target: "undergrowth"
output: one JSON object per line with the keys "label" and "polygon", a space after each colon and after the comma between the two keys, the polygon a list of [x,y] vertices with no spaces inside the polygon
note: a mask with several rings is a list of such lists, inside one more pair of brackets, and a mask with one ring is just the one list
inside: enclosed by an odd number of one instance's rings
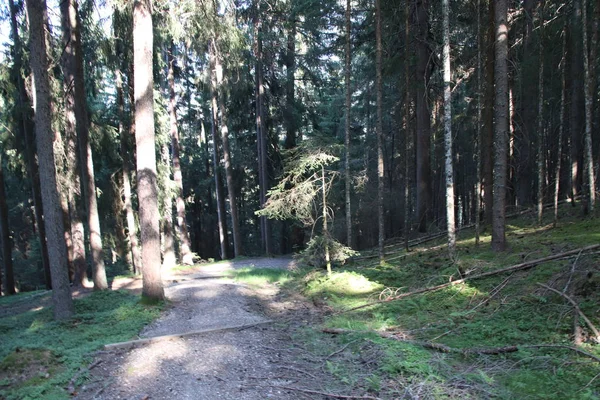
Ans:
{"label": "undergrowth", "polygon": [[[564,260],[542,263],[528,270],[496,275],[430,292],[349,312],[345,310],[409,291],[444,283],[465,275],[475,275],[589,245],[600,243],[600,225],[595,219],[582,220],[572,217],[559,222],[556,228],[550,224],[539,226],[529,218],[511,220],[507,230],[510,250],[500,254],[493,253],[489,246],[490,236],[483,236],[480,245],[476,246],[471,232],[461,232],[456,256],[450,259],[444,244],[445,238],[419,246],[406,253],[400,245],[387,247],[387,263],[381,266],[376,258],[359,260],[347,264],[328,277],[321,270],[305,274],[303,292],[317,304],[326,304],[331,313],[324,323],[325,327],[346,329],[354,332],[335,336],[339,342],[356,341],[349,349],[357,352],[366,341],[375,344],[381,352],[372,366],[373,378],[363,384],[385,399],[419,394],[418,398],[600,399],[600,363],[568,349],[555,347],[529,348],[524,346],[543,344],[573,346],[574,315],[572,306],[563,298],[537,285],[541,283],[567,293],[577,301],[582,311],[596,326],[600,326],[600,277],[599,254],[588,254]],[[405,340],[437,343],[459,349],[487,348],[514,345],[521,346],[517,352],[497,355],[467,355],[429,350],[418,344],[383,338],[378,333],[392,333]],[[600,347],[588,337],[579,348],[600,357]],[[331,368],[343,374],[343,360],[340,366]],[[585,323],[581,320],[578,324],[588,333]]]}
{"label": "undergrowth", "polygon": [[[0,318],[0,336],[2,340],[0,351],[0,398],[13,399],[62,399],[70,397],[65,388],[79,369],[91,362],[91,353],[99,349],[105,344],[129,340],[159,315],[160,307],[150,307],[139,304],[139,297],[120,291],[92,292],[84,298],[75,300],[75,317],[66,322],[54,322],[51,308],[42,308],[11,316]],[[86,377],[82,376],[78,380],[82,380]]]}

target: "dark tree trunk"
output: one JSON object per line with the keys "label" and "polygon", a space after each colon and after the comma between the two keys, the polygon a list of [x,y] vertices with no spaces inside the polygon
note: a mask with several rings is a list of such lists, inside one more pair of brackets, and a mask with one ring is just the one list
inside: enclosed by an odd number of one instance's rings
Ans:
{"label": "dark tree trunk", "polygon": [[45,223],[43,217],[43,210],[40,183],[38,163],[36,157],[34,128],[32,122],[31,108],[21,71],[22,63],[22,50],[19,36],[16,16],[17,10],[13,0],[9,0],[9,4],[11,20],[11,28],[14,44],[13,65],[17,73],[18,99],[19,105],[21,112],[21,120],[22,137],[24,137],[27,164],[28,168],[28,172],[31,183],[37,229],[40,244],[42,264],[46,289],[51,289],[51,283],[50,268],[47,245]]}
{"label": "dark tree trunk", "polygon": [[495,26],[496,30],[495,55],[495,102],[494,115],[495,125],[494,134],[495,152],[494,173],[492,243],[492,249],[497,252],[506,250],[505,227],[505,212],[507,173],[508,131],[508,57],[508,39],[507,0],[496,0],[495,5]]}
{"label": "dark tree trunk", "polygon": [[377,110],[376,135],[377,135],[378,173],[377,205],[378,209],[378,250],[380,263],[383,264],[384,260],[384,239],[385,235],[384,214],[384,174],[383,137],[383,121],[382,70],[382,66],[381,11],[381,0],[375,0],[376,27],[376,88]]}
{"label": "dark tree trunk", "polygon": [[69,285],[66,246],[64,238],[64,226],[57,183],[57,176],[53,148],[54,136],[51,124],[52,118],[52,109],[48,70],[47,44],[45,30],[47,20],[45,0],[27,0],[27,6],[30,30],[30,62],[34,79],[35,105],[35,126],[38,157],[40,168],[40,179],[48,248],[53,292],[53,310],[55,319],[60,320],[68,319],[73,315],[74,309]]}
{"label": "dark tree trunk", "polygon": [[173,221],[173,202],[171,190],[170,168],[171,162],[168,142],[165,141],[162,145],[161,154],[161,161],[163,165],[160,180],[164,189],[161,195],[163,203],[163,212],[160,221],[162,225],[162,244],[163,256],[162,268],[168,271],[175,267],[177,263],[175,244],[175,239]]}
{"label": "dark tree trunk", "polygon": [[155,146],[153,99],[153,32],[151,8],[150,0],[134,0],[133,21],[134,55],[134,86],[137,163],[137,171],[140,227],[141,227],[143,283],[142,296],[154,301],[164,300],[164,292],[161,275],[161,266],[158,197]]}
{"label": "dark tree trunk", "polygon": [[432,71],[431,60],[432,52],[428,42],[429,36],[429,0],[416,0],[415,22],[417,62],[416,69],[416,118],[417,124],[416,147],[417,217],[420,232],[426,232],[431,208],[431,196],[432,192],[430,158],[430,113],[428,97],[428,87]]}
{"label": "dark tree trunk", "polygon": [[[9,295],[16,294],[12,258],[12,242],[10,234],[8,209],[6,199],[4,172],[2,160],[2,156],[0,154],[0,234],[1,252],[3,264],[4,276],[4,293]],[[1,270],[0,273],[0,293],[2,288]]]}
{"label": "dark tree trunk", "polygon": [[351,0],[347,0],[345,14],[345,70],[345,114],[345,152],[344,167],[345,191],[346,225],[346,238],[347,246],[352,248],[353,244],[352,227],[351,188],[350,159],[350,124],[351,102],[352,92],[350,80],[351,70],[351,27]]}
{"label": "dark tree trunk", "polygon": [[489,5],[488,9],[489,17],[489,23],[487,32],[486,49],[485,82],[485,92],[483,112],[483,127],[481,139],[481,162],[482,183],[484,212],[484,224],[488,226],[492,226],[493,196],[493,170],[494,160],[493,145],[494,127],[493,123],[494,117],[494,70],[495,15],[495,0],[489,0]]}
{"label": "dark tree trunk", "polygon": [[177,123],[177,115],[175,91],[174,66],[174,52],[175,48],[172,43],[168,55],[169,70],[168,74],[169,96],[170,129],[171,133],[171,146],[173,170],[173,177],[175,185],[176,211],[177,209],[176,224],[179,242],[180,262],[185,265],[193,265],[193,255],[191,250],[190,239],[187,227],[186,218],[186,208],[183,196],[183,182],[180,161],[180,152],[179,133]]}
{"label": "dark tree trunk", "polygon": [[571,86],[570,129],[570,136],[571,194],[572,200],[581,193],[583,160],[582,154],[583,126],[584,116],[581,111],[585,109],[583,101],[584,81],[580,78],[584,75],[582,41],[582,30],[581,23],[582,19],[581,10],[581,0],[574,0],[573,5],[573,12],[571,20],[570,33],[571,45],[570,43],[571,57],[571,62],[570,69],[571,77],[570,82]]}

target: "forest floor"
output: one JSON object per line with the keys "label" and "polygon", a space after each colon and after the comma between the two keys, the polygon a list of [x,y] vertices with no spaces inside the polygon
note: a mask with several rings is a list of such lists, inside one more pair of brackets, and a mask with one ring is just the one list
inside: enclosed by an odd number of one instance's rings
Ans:
{"label": "forest floor", "polygon": [[[234,270],[273,269],[284,271],[294,267],[294,260],[286,258],[262,258],[217,263],[175,272],[165,277],[168,307],[161,317],[143,329],[139,338],[155,338],[149,343],[120,347],[100,352],[92,364],[94,368],[89,380],[78,389],[77,399],[312,399],[324,398],[326,393],[343,389],[323,368],[326,361],[309,352],[295,338],[297,330],[316,322],[319,316],[312,305],[299,296],[290,297],[280,291],[277,285],[262,280],[259,284],[249,284],[232,280],[228,275]],[[113,289],[119,288],[136,291],[140,288],[140,280],[122,279],[113,282]],[[166,335],[182,335],[161,340]]]}

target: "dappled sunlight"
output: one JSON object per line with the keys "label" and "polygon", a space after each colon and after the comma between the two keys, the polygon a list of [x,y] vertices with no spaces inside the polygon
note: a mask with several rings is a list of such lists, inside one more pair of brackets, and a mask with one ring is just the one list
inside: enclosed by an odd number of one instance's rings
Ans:
{"label": "dappled sunlight", "polygon": [[160,370],[164,362],[172,362],[184,356],[188,350],[188,345],[184,339],[179,338],[168,341],[163,341],[149,344],[133,351],[128,355],[127,360],[124,364],[119,379],[123,380],[128,384],[142,379],[156,377],[160,374]]}

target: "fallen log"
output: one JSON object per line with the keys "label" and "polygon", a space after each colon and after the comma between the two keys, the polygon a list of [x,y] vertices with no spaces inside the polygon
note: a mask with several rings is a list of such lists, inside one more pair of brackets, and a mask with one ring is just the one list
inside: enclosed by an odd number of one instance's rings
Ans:
{"label": "fallen log", "polygon": [[344,313],[361,309],[375,305],[399,300],[414,295],[435,291],[466,282],[467,281],[479,279],[507,272],[512,272],[532,268],[542,263],[566,258],[600,248],[600,244],[597,244],[557,254],[526,262],[500,269],[452,281],[438,285],[424,288],[401,294],[391,297],[341,311],[335,314]]}

